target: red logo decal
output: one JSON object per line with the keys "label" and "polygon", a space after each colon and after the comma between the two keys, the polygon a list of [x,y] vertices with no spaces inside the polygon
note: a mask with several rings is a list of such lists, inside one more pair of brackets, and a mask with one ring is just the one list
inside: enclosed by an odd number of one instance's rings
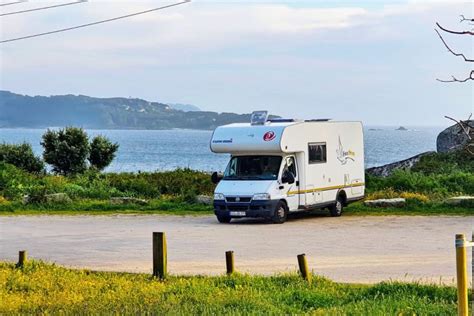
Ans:
{"label": "red logo decal", "polygon": [[268,131],[270,132],[265,133],[263,137],[263,140],[266,141],[272,141],[276,136],[274,132],[272,131]]}

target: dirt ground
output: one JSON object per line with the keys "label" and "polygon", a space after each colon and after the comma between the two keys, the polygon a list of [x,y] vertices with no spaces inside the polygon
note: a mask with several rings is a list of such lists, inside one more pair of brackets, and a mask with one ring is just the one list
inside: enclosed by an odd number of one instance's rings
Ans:
{"label": "dirt ground", "polygon": [[152,215],[141,216],[32,216],[0,217],[0,260],[16,261],[19,250],[27,249],[30,257],[58,263],[62,265],[100,270],[150,272],[152,265],[151,237],[153,231],[163,231],[167,233],[169,271],[174,274],[220,274],[225,272],[225,251],[234,250],[237,271],[258,274],[272,274],[282,272],[297,271],[297,254],[305,253],[314,272],[328,277],[336,281],[369,283],[392,279],[410,281],[454,283],[455,277],[455,258],[454,237],[456,233],[464,233],[470,236],[473,227],[474,217],[422,216],[376,216],[360,217],[352,216],[336,218],[315,215],[299,216],[282,225],[269,224],[258,220],[242,220],[227,224],[218,224],[213,216],[170,216]]}

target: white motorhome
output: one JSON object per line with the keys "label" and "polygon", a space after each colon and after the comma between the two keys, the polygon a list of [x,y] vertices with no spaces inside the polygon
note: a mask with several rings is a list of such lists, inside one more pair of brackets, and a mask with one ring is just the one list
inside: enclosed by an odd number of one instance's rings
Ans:
{"label": "white motorhome", "polygon": [[340,122],[328,120],[310,120],[302,121],[290,119],[268,119],[266,110],[252,113],[251,122],[233,124],[217,127],[213,134],[209,145],[214,153],[226,153],[232,155],[223,176],[213,175],[213,181],[217,184],[214,196],[214,210],[219,222],[228,223],[232,218],[261,217],[270,219],[275,223],[282,223],[286,220],[288,213],[300,211],[327,208],[332,216],[340,216],[345,206],[364,197],[365,183],[363,130],[361,122]]}

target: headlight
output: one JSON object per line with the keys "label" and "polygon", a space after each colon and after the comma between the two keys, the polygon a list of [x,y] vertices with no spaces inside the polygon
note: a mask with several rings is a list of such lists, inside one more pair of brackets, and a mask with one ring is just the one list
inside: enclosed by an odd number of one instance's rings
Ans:
{"label": "headlight", "polygon": [[266,193],[260,193],[258,194],[254,194],[253,196],[253,200],[270,200],[270,194]]}
{"label": "headlight", "polygon": [[214,196],[214,200],[224,200],[225,198],[225,196],[223,194],[219,193],[215,193]]}

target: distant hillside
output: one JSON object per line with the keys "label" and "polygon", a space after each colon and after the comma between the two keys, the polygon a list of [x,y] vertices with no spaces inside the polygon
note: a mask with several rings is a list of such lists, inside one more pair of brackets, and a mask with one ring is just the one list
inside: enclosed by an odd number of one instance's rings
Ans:
{"label": "distant hillside", "polygon": [[62,126],[78,126],[95,129],[170,129],[174,128],[211,130],[220,125],[238,122],[249,122],[250,114],[221,113],[201,111],[186,112],[174,109],[168,105],[156,102],[151,102],[140,99],[122,98],[97,98],[80,95],[66,95],[45,97],[41,96],[27,96],[0,90],[0,127],[19,127],[40,128]]}
{"label": "distant hillside", "polygon": [[198,107],[194,105],[189,104],[171,103],[167,103],[170,107],[176,110],[180,110],[185,112],[194,111],[200,111],[202,110]]}

